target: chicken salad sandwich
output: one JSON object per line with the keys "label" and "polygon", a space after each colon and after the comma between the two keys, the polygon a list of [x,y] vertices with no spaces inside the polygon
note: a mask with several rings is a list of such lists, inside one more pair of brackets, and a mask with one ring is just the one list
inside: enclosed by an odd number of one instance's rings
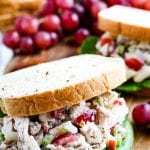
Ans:
{"label": "chicken salad sandwich", "polygon": [[5,114],[1,114],[0,127],[1,125],[0,136],[0,149],[13,150],[74,150],[76,149],[81,150],[93,150],[97,149],[102,150],[129,150],[132,148],[133,140],[133,131],[132,126],[128,118],[128,109],[124,98],[120,97],[117,92],[111,90],[122,84],[126,79],[126,71],[124,62],[119,58],[108,58],[97,55],[81,55],[79,56],[75,56],[52,62],[45,63],[10,73],[0,77],[0,89],[1,109]]}
{"label": "chicken salad sandwich", "polygon": [[120,57],[124,59],[126,65],[128,82],[127,82],[120,87],[119,88],[120,91],[130,92],[143,95],[144,96],[150,96],[150,40],[150,14],[148,11],[142,10],[136,8],[132,8],[123,6],[116,5],[103,11],[99,13],[99,28],[105,32],[99,40],[96,45],[99,54],[104,56],[115,57]]}

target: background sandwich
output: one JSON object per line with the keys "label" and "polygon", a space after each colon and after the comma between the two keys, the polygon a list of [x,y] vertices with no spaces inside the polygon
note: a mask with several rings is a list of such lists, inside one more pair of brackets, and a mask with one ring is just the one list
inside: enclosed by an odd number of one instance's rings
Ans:
{"label": "background sandwich", "polygon": [[128,82],[127,82],[120,87],[119,88],[120,91],[129,92],[131,92],[135,94],[146,96],[150,96],[150,20],[150,12],[134,8],[127,7],[123,6],[114,6],[112,7],[107,9],[99,13],[99,28],[104,31],[107,31],[102,36],[95,47],[98,49],[98,53],[105,56],[118,57],[122,57],[124,60],[126,64],[127,72],[127,76]]}
{"label": "background sandwich", "polygon": [[85,149],[87,150],[96,149],[105,150],[103,149],[116,150],[114,149],[120,150],[131,149],[133,142],[133,132],[132,127],[127,117],[128,111],[124,98],[119,97],[117,93],[112,91],[111,90],[123,83],[126,79],[126,71],[124,63],[121,58],[107,58],[97,55],[80,55],[48,63],[42,64],[14,72],[0,77],[0,89],[1,107],[4,112],[8,114],[8,116],[4,116],[1,120],[1,142],[0,149],[13,148],[27,150],[25,149],[36,150],[44,149],[57,150],[71,150],[76,149],[81,150]]}

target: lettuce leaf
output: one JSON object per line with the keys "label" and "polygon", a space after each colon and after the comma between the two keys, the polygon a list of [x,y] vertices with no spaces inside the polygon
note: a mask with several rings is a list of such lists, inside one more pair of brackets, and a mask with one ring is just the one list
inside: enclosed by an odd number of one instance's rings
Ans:
{"label": "lettuce leaf", "polygon": [[0,118],[2,118],[7,115],[4,113],[3,112],[0,108]]}
{"label": "lettuce leaf", "polygon": [[117,147],[117,150],[132,150],[132,146],[134,141],[134,133],[133,128],[131,123],[128,119],[128,116],[127,116],[123,123],[123,125],[126,129],[127,133],[127,135],[122,144],[120,147]]}
{"label": "lettuce leaf", "polygon": [[141,83],[143,87],[150,88],[150,79],[147,79],[145,80]]}
{"label": "lettuce leaf", "polygon": [[98,40],[99,39],[95,36],[91,36],[87,38],[82,44],[80,48],[80,54],[96,54],[97,53],[96,44]]}
{"label": "lettuce leaf", "polygon": [[150,88],[150,79],[147,79],[143,81],[138,83],[133,82],[132,80],[128,81],[122,85],[117,88],[118,91],[125,92],[135,92],[140,90],[144,88]]}

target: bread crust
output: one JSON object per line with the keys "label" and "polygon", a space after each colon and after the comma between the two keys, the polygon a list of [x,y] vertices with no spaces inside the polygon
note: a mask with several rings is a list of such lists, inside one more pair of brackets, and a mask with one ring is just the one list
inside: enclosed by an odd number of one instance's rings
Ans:
{"label": "bread crust", "polygon": [[9,116],[27,116],[39,114],[59,109],[60,108],[67,106],[71,106],[85,100],[87,100],[94,97],[102,94],[106,92],[111,90],[111,89],[116,87],[117,85],[116,86],[117,81],[113,80],[113,83],[111,77],[113,76],[107,75],[104,75],[97,77],[87,81],[85,81],[75,85],[52,91],[41,93],[34,95],[27,96],[25,97],[8,99],[2,100],[3,105],[6,112]]}
{"label": "bread crust", "polygon": [[[103,11],[105,11],[105,12],[99,13],[99,29],[113,33],[115,35],[121,34],[122,35],[126,36],[131,39],[136,40],[146,41],[150,41],[150,25],[149,27],[147,26],[140,25],[138,21],[136,25],[129,20],[128,21],[124,21],[122,20],[126,18],[117,19],[113,16],[115,15],[114,10],[116,9],[120,10],[120,16],[121,14],[121,8],[123,12],[124,13],[131,10],[131,13],[130,14],[128,13],[127,15],[131,15],[133,16],[132,20],[133,18],[138,16],[138,14],[142,14],[143,13],[142,11],[148,15],[147,19],[149,19],[150,18],[150,14],[147,14],[147,13],[150,13],[143,10],[139,10],[138,10],[134,8],[130,8],[121,6],[114,6],[108,9]],[[133,10],[131,9],[135,9],[136,13],[137,12],[137,16],[136,16],[133,14],[132,13]],[[139,21],[143,22],[141,15],[139,17]],[[107,10],[107,14],[104,13],[106,12]],[[118,16],[119,14],[119,13],[117,14]],[[145,19],[147,17],[143,18]]]}
{"label": "bread crust", "polygon": [[[100,95],[113,89],[117,87],[121,84],[126,80],[126,71],[124,61],[118,58],[105,58],[101,56],[97,55],[79,55],[81,56],[76,56],[49,63],[42,64],[15,72],[2,77],[0,82],[1,82],[0,92],[1,98],[1,108],[10,116],[27,116],[39,114],[48,112],[56,110],[67,106],[71,106],[94,97]],[[53,68],[53,64],[56,67],[61,68],[63,67],[64,72],[57,69],[55,74],[52,76],[50,70],[54,72],[55,68]],[[21,79],[16,82],[15,78],[19,78],[20,73],[26,74]],[[19,90],[25,87],[26,88],[20,91],[24,92],[21,94],[17,92],[16,94],[13,89]],[[42,91],[40,87],[44,86],[43,82],[47,81],[47,86]],[[87,65],[85,63],[76,65],[77,61],[82,61],[80,60],[86,61]],[[38,84],[34,85],[35,80],[40,78]],[[74,67],[73,71],[71,68],[70,72],[67,71],[70,66]],[[50,82],[53,80],[60,84],[57,87],[54,82]],[[49,71],[49,77],[45,75],[45,71]],[[107,64],[108,63],[108,68],[102,68],[107,65],[102,65],[102,63]],[[77,79],[71,75],[75,75],[75,71],[76,73]],[[41,69],[41,73],[40,71],[37,75],[37,70]],[[49,70],[47,70],[46,66],[49,66]],[[88,73],[88,77],[84,74]],[[48,88],[53,86],[56,88]],[[72,65],[70,64],[67,66],[68,63],[72,63]],[[63,77],[69,75],[67,78]],[[74,82],[70,81],[74,79]],[[21,85],[16,85],[20,83]],[[86,69],[90,69],[89,71]],[[62,79],[58,78],[62,77]],[[28,81],[29,84],[26,83]],[[37,91],[33,90],[36,89]],[[36,74],[33,73],[36,72]],[[24,82],[25,78],[25,84]]]}

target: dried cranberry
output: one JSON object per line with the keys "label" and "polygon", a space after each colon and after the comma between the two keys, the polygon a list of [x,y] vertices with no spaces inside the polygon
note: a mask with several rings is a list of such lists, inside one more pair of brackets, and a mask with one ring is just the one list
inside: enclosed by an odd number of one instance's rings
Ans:
{"label": "dried cranberry", "polygon": [[115,100],[113,103],[114,105],[118,105],[117,104],[121,106],[123,103],[123,102],[119,100]]}
{"label": "dried cranberry", "polygon": [[112,39],[110,38],[101,38],[100,41],[100,43],[102,46],[106,44],[110,44],[112,41]]}
{"label": "dried cranberry", "polygon": [[94,122],[95,120],[96,112],[94,110],[91,110],[87,111],[88,112],[82,114],[76,118],[73,122],[75,125],[82,127],[85,123],[89,121],[90,122]]}

